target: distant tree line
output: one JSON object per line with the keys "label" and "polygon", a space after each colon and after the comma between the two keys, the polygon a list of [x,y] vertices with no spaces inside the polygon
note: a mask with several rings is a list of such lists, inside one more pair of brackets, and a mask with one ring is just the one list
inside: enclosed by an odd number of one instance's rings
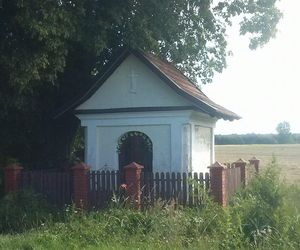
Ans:
{"label": "distant tree line", "polygon": [[286,136],[282,136],[282,134],[256,134],[252,133],[250,134],[240,134],[220,135],[216,135],[215,138],[215,144],[218,145],[226,145],[253,144],[295,144],[300,143],[300,134],[287,134]]}

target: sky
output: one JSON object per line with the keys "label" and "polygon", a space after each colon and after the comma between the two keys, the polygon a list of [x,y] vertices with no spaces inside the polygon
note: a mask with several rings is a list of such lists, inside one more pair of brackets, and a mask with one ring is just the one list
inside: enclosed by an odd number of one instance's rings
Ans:
{"label": "sky", "polygon": [[300,17],[299,13],[300,5],[300,0],[283,0],[278,5],[283,13],[283,17],[278,26],[278,32],[275,38],[262,48],[253,51],[248,48],[249,40],[238,35],[238,27],[236,26],[230,29],[228,33],[229,49],[233,51],[233,56],[228,59],[228,67],[221,73],[216,74],[212,83],[200,86],[204,93],[215,102],[240,115],[242,119],[233,122],[220,120],[217,123],[215,134],[224,134],[267,133],[276,133],[276,127],[279,122],[285,121],[289,122],[293,133],[300,133],[300,22]]}

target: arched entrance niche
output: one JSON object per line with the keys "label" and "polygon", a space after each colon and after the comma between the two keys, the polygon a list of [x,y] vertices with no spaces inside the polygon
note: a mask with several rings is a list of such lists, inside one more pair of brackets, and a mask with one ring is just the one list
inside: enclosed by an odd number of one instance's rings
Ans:
{"label": "arched entrance niche", "polygon": [[118,141],[117,150],[119,158],[119,172],[124,173],[122,168],[132,162],[136,162],[144,167],[143,172],[152,172],[153,166],[152,167],[153,157],[153,147],[151,139],[145,134],[141,132],[137,131],[129,131],[121,136]]}

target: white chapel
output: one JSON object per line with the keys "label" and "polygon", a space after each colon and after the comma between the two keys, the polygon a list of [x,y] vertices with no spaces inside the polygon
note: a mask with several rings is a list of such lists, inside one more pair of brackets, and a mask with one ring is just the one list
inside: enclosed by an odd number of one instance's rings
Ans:
{"label": "white chapel", "polygon": [[95,170],[120,170],[128,164],[134,161],[144,166],[144,171],[163,172],[207,172],[207,167],[214,162],[214,128],[218,119],[232,120],[241,118],[234,113],[213,102],[191,81],[180,71],[168,62],[150,53],[134,50],[124,49],[120,55],[114,60],[91,88],[78,100],[71,107],[85,129],[85,161]]}

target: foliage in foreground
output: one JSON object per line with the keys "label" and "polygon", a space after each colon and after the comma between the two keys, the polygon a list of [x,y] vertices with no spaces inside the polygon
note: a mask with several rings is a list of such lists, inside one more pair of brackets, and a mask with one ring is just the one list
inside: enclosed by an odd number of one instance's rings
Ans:
{"label": "foliage in foreground", "polygon": [[[180,249],[184,248],[197,249],[296,249],[300,249],[300,225],[299,221],[300,197],[300,186],[288,186],[280,182],[275,161],[265,172],[250,183],[248,187],[233,198],[229,206],[225,209],[215,204],[207,198],[204,205],[192,208],[185,208],[174,210],[172,206],[163,206],[158,202],[155,207],[144,211],[136,211],[128,208],[113,206],[105,211],[85,213],[76,211],[71,208],[67,208],[64,214],[53,221],[53,213],[46,221],[44,216],[33,218],[38,223],[29,225],[34,228],[21,234],[11,235],[6,234],[0,237],[0,249],[96,249],[151,249],[155,248],[166,249]],[[43,210],[39,207],[32,208],[31,212]],[[1,209],[2,219],[5,214]],[[2,202],[0,207],[4,207]],[[16,229],[12,228],[11,232]]]}
{"label": "foliage in foreground", "polygon": [[274,158],[264,173],[254,178],[248,187],[235,196],[229,209],[232,214],[237,217],[240,222],[245,242],[249,243],[251,247],[259,248],[292,249],[299,249],[300,247],[300,192],[299,186],[293,185],[287,185],[280,181],[279,169]]}
{"label": "foliage in foreground", "polygon": [[53,217],[58,215],[58,213],[54,213],[54,208],[50,207],[47,203],[43,196],[37,194],[30,191],[21,192],[10,194],[3,197],[0,202],[0,233],[14,233],[23,232],[29,229],[37,227],[43,223],[48,222],[48,223],[53,219]]}

